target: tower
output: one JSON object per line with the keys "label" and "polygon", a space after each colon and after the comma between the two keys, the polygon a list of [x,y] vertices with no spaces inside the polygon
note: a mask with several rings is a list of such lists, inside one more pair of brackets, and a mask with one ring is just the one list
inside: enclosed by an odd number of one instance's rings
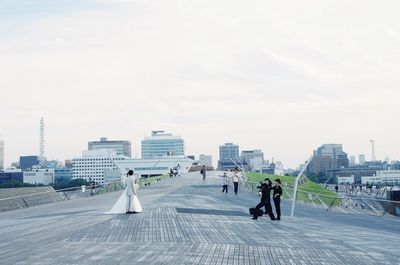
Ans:
{"label": "tower", "polygon": [[40,142],[39,146],[40,152],[39,156],[40,160],[40,164],[44,164],[43,163],[45,159],[45,150],[44,129],[44,120],[43,116],[40,120]]}
{"label": "tower", "polygon": [[376,161],[375,148],[375,141],[372,139],[370,140],[371,144],[371,161]]}

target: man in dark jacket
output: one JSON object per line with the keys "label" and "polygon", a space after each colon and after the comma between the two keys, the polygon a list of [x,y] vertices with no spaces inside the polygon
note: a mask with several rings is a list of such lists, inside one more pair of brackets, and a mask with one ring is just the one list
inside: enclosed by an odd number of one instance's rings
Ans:
{"label": "man in dark jacket", "polygon": [[275,184],[273,188],[273,199],[277,215],[276,221],[277,220],[281,220],[281,206],[280,208],[281,201],[281,197],[283,193],[282,186],[281,188],[281,183],[280,179],[276,179],[275,182]]}
{"label": "man in dark jacket", "polygon": [[275,216],[273,214],[272,210],[270,193],[272,188],[272,182],[267,178],[264,183],[261,183],[261,185],[257,187],[261,190],[261,201],[255,208],[254,214],[252,219],[257,220],[259,216],[258,214],[260,209],[264,206],[266,211],[265,213],[270,215],[271,220],[275,220]]}

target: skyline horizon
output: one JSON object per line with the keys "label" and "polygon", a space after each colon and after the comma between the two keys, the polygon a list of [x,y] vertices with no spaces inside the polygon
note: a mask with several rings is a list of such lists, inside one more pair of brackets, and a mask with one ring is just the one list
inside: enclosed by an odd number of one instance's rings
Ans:
{"label": "skyline horizon", "polygon": [[[261,148],[249,148],[243,147],[240,143],[231,141],[226,141],[217,145],[215,153],[198,152],[196,153],[187,152],[187,142],[184,136],[167,130],[163,130],[167,133],[171,133],[175,136],[180,136],[184,140],[185,146],[185,156],[189,156],[194,155],[197,159],[202,154],[212,156],[213,166],[216,167],[219,159],[218,150],[219,146],[229,143],[235,144],[239,146],[239,155],[242,151],[249,150],[261,150],[264,154],[266,161],[271,161],[273,159],[282,163],[285,169],[296,169],[308,159],[307,155],[304,161],[297,164],[298,165],[293,164],[289,166],[284,160],[280,159],[273,155],[265,156],[267,152]],[[87,140],[86,144],[86,148],[76,152],[76,154],[69,157],[57,158],[54,154],[50,157],[47,156],[45,151],[45,157],[48,161],[57,160],[61,162],[65,162],[65,160],[72,160],[72,159],[80,156],[82,152],[88,150],[87,144],[92,141],[99,141],[101,137],[106,137],[108,141],[128,141],[131,143],[132,159],[141,159],[141,142],[144,138],[149,136],[155,129],[151,129],[147,135],[145,134],[140,138],[136,140],[120,138],[111,138],[107,135],[101,135],[96,139]],[[6,149],[7,145],[2,134],[0,134],[0,138],[4,143],[4,162],[5,168],[10,167],[13,162],[18,162],[20,156],[39,155],[40,151],[40,143],[38,139],[37,145],[37,153],[33,152],[19,155],[17,154],[15,159],[7,159]],[[348,153],[348,158],[355,155],[356,163],[360,155],[365,155],[366,161],[372,161],[372,152],[365,152],[351,153],[347,151],[344,144],[337,142],[326,142],[318,145],[308,153],[310,155],[319,147],[325,144],[342,144],[344,152]],[[398,161],[398,159],[384,155],[384,158],[378,158],[374,161],[385,161],[386,157],[390,157],[390,161]],[[38,131],[37,138],[39,139],[40,134]],[[46,151],[46,143],[45,145],[45,149]],[[45,131],[46,133],[46,126]]]}

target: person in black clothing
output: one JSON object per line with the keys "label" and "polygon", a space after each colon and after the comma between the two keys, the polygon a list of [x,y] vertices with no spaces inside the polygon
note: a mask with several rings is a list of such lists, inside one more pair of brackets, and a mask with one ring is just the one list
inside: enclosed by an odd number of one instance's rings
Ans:
{"label": "person in black clothing", "polygon": [[91,188],[90,196],[94,196],[95,194],[96,185],[95,181],[92,181]]}
{"label": "person in black clothing", "polygon": [[255,208],[254,214],[252,219],[257,220],[259,216],[258,215],[258,211],[263,207],[265,207],[265,213],[270,215],[271,220],[275,220],[274,214],[273,214],[272,210],[270,194],[272,187],[272,182],[267,178],[264,183],[260,183],[262,184],[256,188],[261,189],[261,201]]}
{"label": "person in black clothing", "polygon": [[273,199],[277,215],[276,220],[281,220],[281,209],[280,205],[281,201],[281,197],[283,193],[282,186],[281,188],[281,183],[280,179],[277,179],[276,178],[275,183],[273,190]]}

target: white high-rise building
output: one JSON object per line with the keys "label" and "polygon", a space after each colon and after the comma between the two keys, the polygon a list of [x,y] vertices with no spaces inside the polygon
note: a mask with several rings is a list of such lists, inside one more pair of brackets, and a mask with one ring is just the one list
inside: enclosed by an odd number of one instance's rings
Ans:
{"label": "white high-rise building", "polygon": [[198,164],[201,165],[205,165],[207,167],[212,167],[212,156],[208,155],[201,154],[199,157],[199,159]]}
{"label": "white high-rise building", "polygon": [[4,140],[3,142],[0,138],[0,170],[4,170]]}
{"label": "white high-rise building", "polygon": [[88,143],[88,150],[94,150],[105,149],[112,150],[116,151],[118,155],[123,155],[130,158],[131,156],[131,144],[129,141],[115,140],[109,140],[105,137],[101,137],[99,141],[92,141]]}
{"label": "white high-rise building", "polygon": [[125,156],[116,154],[116,151],[103,149],[95,150],[83,151],[81,157],[73,158],[73,179],[81,178],[90,181],[95,181],[97,184],[104,185],[105,181],[104,177],[106,170],[118,170],[118,168],[113,161],[125,160],[127,158]]}
{"label": "white high-rise building", "polygon": [[241,161],[245,162],[249,167],[249,170],[253,172],[261,172],[263,167],[264,161],[264,153],[260,150],[245,150],[241,152]]}
{"label": "white high-rise building", "polygon": [[184,156],[184,140],[180,136],[176,136],[169,133],[165,133],[164,131],[153,131],[151,136],[147,137],[143,140],[142,139],[141,145],[142,159],[149,159],[166,157],[173,156]]}

